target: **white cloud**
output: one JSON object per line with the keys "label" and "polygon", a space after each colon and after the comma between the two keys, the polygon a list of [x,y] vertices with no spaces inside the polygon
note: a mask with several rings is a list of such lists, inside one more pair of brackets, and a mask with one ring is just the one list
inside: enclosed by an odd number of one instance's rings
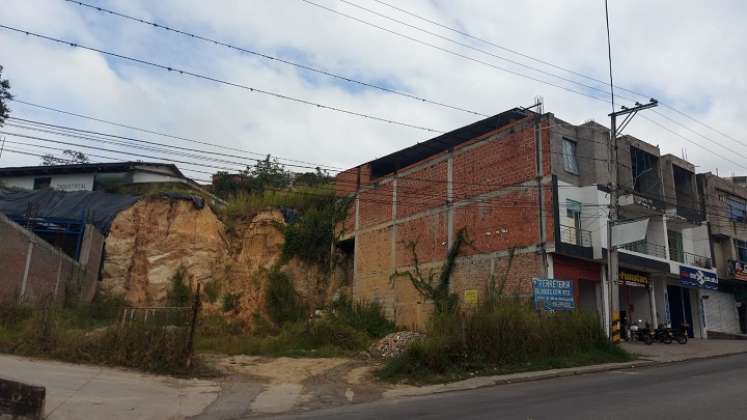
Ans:
{"label": "white cloud", "polygon": [[[250,150],[344,167],[355,165],[433,136],[427,133],[319,109],[113,59],[0,30],[0,60],[18,98],[86,114]],[[531,103],[536,95],[544,96],[547,110],[570,122],[607,121],[608,105],[449,55],[337,16],[295,0],[268,0],[209,2],[193,0],[105,2],[101,5],[229,42],[376,83],[386,83],[410,93],[489,114]],[[700,139],[699,143],[740,163],[739,154],[747,154],[747,138],[741,137],[742,98],[747,94],[744,77],[745,46],[741,40],[742,22],[747,14],[742,1],[706,3],[694,1],[610,2],[611,9],[616,83],[652,94],[735,137],[745,144],[738,144],[683,119],[665,108],[659,110],[724,144],[732,153]],[[58,0],[5,0],[0,11],[0,19],[5,24],[70,39],[89,45],[183,68],[225,80],[359,112],[443,130],[453,129],[475,120],[475,116],[336,81],[279,64],[92,11]],[[409,0],[395,4],[511,48],[606,81],[607,75],[606,39],[602,3],[582,1],[549,2],[537,0],[522,2]],[[747,172],[745,168],[708,153],[639,118],[626,131],[680,156],[683,146],[701,171],[719,168],[722,174]],[[448,49],[521,72],[528,70],[389,22],[333,0],[314,1]],[[51,121],[166,142],[174,141],[38,111],[13,103],[14,116]],[[352,0],[368,7],[450,37],[458,36],[367,0]],[[6,154],[0,165],[35,164],[38,159]],[[542,66],[485,44],[459,39],[534,66]],[[679,128],[683,135],[696,137]]]}

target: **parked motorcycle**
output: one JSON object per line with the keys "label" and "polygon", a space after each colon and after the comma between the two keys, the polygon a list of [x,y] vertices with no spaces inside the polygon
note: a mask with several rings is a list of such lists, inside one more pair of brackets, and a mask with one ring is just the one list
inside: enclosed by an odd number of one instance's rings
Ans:
{"label": "parked motorcycle", "polygon": [[688,332],[689,324],[683,323],[677,328],[671,329],[672,335],[675,340],[680,344],[686,344],[688,341]]}
{"label": "parked motorcycle", "polygon": [[650,346],[654,341],[654,332],[649,327],[647,322],[644,327],[641,327],[642,321],[643,320],[639,320],[637,324],[632,324],[629,328],[629,332],[628,336],[630,340],[637,341],[641,341]]}
{"label": "parked motorcycle", "polygon": [[660,325],[654,332],[654,339],[665,344],[671,344],[674,338],[672,330],[664,325]]}

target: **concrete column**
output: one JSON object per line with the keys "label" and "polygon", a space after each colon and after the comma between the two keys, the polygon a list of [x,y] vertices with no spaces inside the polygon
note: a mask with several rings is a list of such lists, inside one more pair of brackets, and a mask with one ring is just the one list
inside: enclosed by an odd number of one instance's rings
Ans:
{"label": "concrete column", "polygon": [[453,186],[453,156],[450,152],[447,162],[447,233],[447,248],[450,250],[454,240],[454,214],[453,203],[454,199]]}
{"label": "concrete column", "polygon": [[33,245],[34,245],[32,240],[30,240],[27,249],[25,267],[21,285],[21,289],[20,291],[18,304],[22,304],[26,293],[29,271],[30,273],[30,267],[33,250]]}
{"label": "concrete column", "polygon": [[605,266],[600,268],[602,280],[601,284],[602,294],[602,314],[604,329],[609,338],[610,332],[610,314],[609,299],[606,297],[609,296],[609,278],[607,274],[607,270]]}
{"label": "concrete column", "polygon": [[652,325],[655,327],[658,326],[658,318],[656,306],[655,289],[655,281],[653,278],[649,278],[649,283],[648,287]]}
{"label": "concrete column", "polygon": [[391,272],[393,273],[397,269],[396,260],[396,253],[397,231],[397,179],[395,178],[392,182],[392,223],[390,231],[390,258]]}
{"label": "concrete column", "polygon": [[664,239],[664,243],[665,251],[667,258],[665,259],[672,260],[669,247],[668,237],[667,218],[666,214],[665,213],[662,217]]}

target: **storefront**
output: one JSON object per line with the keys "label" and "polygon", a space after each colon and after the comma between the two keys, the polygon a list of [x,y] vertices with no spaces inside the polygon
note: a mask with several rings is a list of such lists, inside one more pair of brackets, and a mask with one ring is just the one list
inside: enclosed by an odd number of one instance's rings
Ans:
{"label": "storefront", "polygon": [[650,277],[648,273],[625,269],[620,269],[618,277],[619,282],[620,316],[623,335],[630,325],[637,324],[645,325],[647,322],[650,326],[654,324],[654,318],[651,311]]}
{"label": "storefront", "polygon": [[666,316],[664,322],[674,328],[686,326],[690,337],[699,338],[707,338],[707,319],[705,302],[718,292],[718,279],[715,273],[702,269],[681,265],[679,269],[679,277],[667,279],[664,297]]}
{"label": "storefront", "polygon": [[554,254],[553,257],[553,277],[556,279],[571,280],[573,283],[573,294],[577,309],[601,314],[602,303],[601,272],[602,266],[597,263],[577,258]]}

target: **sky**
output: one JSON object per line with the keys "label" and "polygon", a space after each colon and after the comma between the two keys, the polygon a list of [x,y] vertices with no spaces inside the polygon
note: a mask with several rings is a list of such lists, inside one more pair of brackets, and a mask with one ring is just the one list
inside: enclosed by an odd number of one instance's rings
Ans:
{"label": "sky", "polygon": [[[388,0],[400,8],[490,42],[479,41],[413,17],[373,0],[142,0],[88,1],[93,4],[253,51],[480,114],[491,115],[544,98],[544,110],[576,125],[592,119],[608,126],[608,64],[604,1]],[[263,154],[272,154],[302,170],[319,165],[346,169],[435,136],[434,132],[375,120],[291,101],[234,86],[188,76],[0,29],[0,63],[17,99],[49,107],[218,145],[201,145],[88,120],[11,102],[11,116],[138,139],[224,153],[223,162],[209,161],[211,155],[196,152],[187,157],[6,126],[6,148],[40,154],[61,152],[39,146],[70,148],[123,160],[183,160],[177,165],[198,180],[221,168],[237,170]],[[614,84],[639,94],[617,89],[617,106],[655,98],[663,104],[654,111],[643,111],[624,131],[694,163],[698,172],[717,171],[720,175],[747,174],[747,139],[740,124],[745,114],[747,47],[743,41],[747,4],[742,1],[675,1],[609,0]],[[2,0],[0,24],[203,75],[215,79],[328,106],[439,131],[449,131],[483,118],[477,115],[354,84],[111,15],[62,0]],[[37,165],[40,157],[7,152],[0,156],[0,166]],[[17,134],[111,149],[106,152],[21,137]],[[373,27],[313,5],[309,1],[381,27]],[[149,156],[130,158],[113,151],[135,152]],[[526,55],[553,65],[529,60]]]}

